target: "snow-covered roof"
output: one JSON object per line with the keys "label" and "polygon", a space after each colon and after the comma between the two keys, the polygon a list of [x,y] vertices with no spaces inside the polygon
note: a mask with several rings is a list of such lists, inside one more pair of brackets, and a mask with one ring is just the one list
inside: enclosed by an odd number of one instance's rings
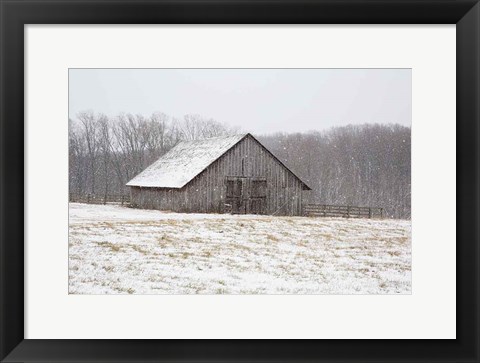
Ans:
{"label": "snow-covered roof", "polygon": [[232,136],[211,138],[203,140],[187,141],[180,142],[168,152],[126,184],[128,186],[150,187],[173,188],[181,188],[199,174],[232,147],[248,134],[240,134]]}

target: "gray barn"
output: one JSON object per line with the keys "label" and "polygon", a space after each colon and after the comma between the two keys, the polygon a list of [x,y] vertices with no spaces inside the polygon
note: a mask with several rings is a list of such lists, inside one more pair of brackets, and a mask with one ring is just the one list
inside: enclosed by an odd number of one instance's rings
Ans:
{"label": "gray barn", "polygon": [[257,140],[250,134],[239,135],[179,143],[167,153],[126,184],[130,187],[132,206],[140,208],[166,210],[178,212],[255,214],[302,215],[302,192],[311,189]]}

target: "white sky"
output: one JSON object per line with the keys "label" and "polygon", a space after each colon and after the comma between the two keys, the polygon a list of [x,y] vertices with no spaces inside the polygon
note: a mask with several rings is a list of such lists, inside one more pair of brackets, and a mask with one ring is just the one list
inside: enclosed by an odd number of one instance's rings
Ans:
{"label": "white sky", "polygon": [[239,126],[242,131],[259,134],[277,132],[298,132],[312,130],[321,130],[334,126],[368,123],[398,123],[410,127],[412,110],[411,91],[411,69],[69,69],[69,117],[74,119],[78,112],[88,110],[113,116],[123,112],[148,116],[157,111],[179,118],[186,114],[196,114],[235,126]]}

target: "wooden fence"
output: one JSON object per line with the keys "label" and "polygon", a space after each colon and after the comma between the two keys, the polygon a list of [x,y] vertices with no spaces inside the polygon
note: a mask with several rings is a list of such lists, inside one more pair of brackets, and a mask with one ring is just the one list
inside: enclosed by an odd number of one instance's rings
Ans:
{"label": "wooden fence", "polygon": [[106,195],[84,194],[79,194],[69,193],[69,201],[74,202],[94,204],[103,204],[112,203],[124,205],[130,203],[130,195],[124,195],[118,194],[110,195],[104,196]]}
{"label": "wooden fence", "polygon": [[383,212],[383,208],[373,207],[344,206],[332,205],[308,204],[304,206],[304,215],[308,216],[319,217],[333,217],[356,218],[383,218],[384,214]]}

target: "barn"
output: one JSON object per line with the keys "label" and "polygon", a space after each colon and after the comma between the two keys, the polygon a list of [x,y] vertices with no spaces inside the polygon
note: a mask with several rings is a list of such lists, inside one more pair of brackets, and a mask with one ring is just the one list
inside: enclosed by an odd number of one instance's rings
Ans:
{"label": "barn", "polygon": [[253,135],[246,134],[192,141],[181,142],[126,184],[130,189],[132,207],[192,213],[221,213],[287,215],[297,216],[302,214],[302,199],[304,191],[311,190],[308,186],[267,149]]}

